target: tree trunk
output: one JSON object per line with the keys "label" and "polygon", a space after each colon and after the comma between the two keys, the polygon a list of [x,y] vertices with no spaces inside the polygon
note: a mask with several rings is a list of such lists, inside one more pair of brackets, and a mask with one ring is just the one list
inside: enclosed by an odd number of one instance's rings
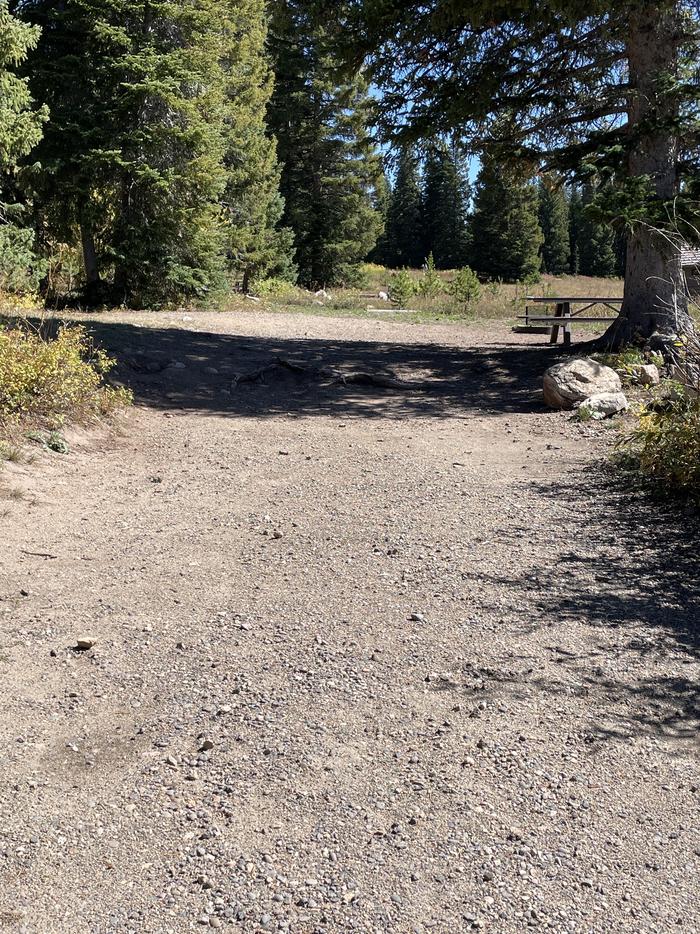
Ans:
{"label": "tree trunk", "polygon": [[102,283],[100,275],[98,257],[94,237],[94,233],[91,223],[83,220],[80,227],[85,280],[85,287],[83,293],[84,300],[89,307],[97,305],[103,300],[102,289]]}
{"label": "tree trunk", "polygon": [[[679,192],[679,139],[674,127],[678,111],[678,99],[668,88],[669,78],[676,79],[679,71],[679,49],[683,36],[682,26],[677,9],[665,9],[645,1],[630,16],[627,44],[629,69],[628,130],[631,142],[627,158],[627,173],[629,180],[649,178],[657,204],[670,204]],[[619,318],[608,331],[601,343],[608,349],[617,349],[627,343],[644,341],[657,331],[665,336],[693,333],[693,324],[688,311],[687,290],[679,253],[678,234],[663,232],[647,225],[637,224],[628,236],[625,278],[624,300]]]}
{"label": "tree trunk", "polygon": [[83,258],[85,277],[88,289],[90,289],[100,284],[100,277],[98,260],[93,231],[91,225],[85,222],[81,223],[81,235]]}
{"label": "tree trunk", "polygon": [[127,234],[129,229],[132,204],[130,181],[127,177],[125,168],[123,169],[120,181],[121,195],[120,200],[121,204],[115,228],[115,234],[114,239],[120,255],[115,264],[113,284],[113,299],[117,304],[128,303],[130,278],[130,272],[126,262],[129,250]]}

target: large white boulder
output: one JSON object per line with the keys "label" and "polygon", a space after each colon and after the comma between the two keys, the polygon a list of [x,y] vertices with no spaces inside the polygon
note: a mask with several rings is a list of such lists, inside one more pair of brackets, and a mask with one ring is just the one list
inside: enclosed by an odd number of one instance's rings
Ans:
{"label": "large white boulder", "polygon": [[622,389],[620,377],[612,368],[603,365],[588,357],[583,357],[564,361],[548,369],[544,377],[544,398],[547,405],[555,409],[571,409],[593,395],[604,393],[619,393]]}
{"label": "large white boulder", "polygon": [[608,417],[618,414],[624,411],[628,408],[628,401],[623,392],[607,392],[592,395],[581,403],[578,409],[579,415],[584,418],[602,419]]}

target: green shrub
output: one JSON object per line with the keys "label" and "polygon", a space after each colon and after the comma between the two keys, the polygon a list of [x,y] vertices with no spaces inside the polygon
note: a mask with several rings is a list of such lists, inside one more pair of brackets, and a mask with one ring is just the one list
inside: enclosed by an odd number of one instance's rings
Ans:
{"label": "green shrub", "polygon": [[531,286],[536,285],[540,282],[542,277],[540,271],[534,270],[523,277],[522,281],[523,285],[527,286]]}
{"label": "green shrub", "polygon": [[475,272],[470,267],[466,266],[457,271],[449,287],[449,291],[457,303],[464,306],[468,305],[479,300],[481,293],[481,286]]}
{"label": "green shrub", "polygon": [[641,348],[629,346],[618,352],[614,353],[603,353],[593,354],[594,359],[604,365],[616,370],[624,381],[628,383],[636,381],[636,368],[653,362],[658,368],[664,367],[664,359],[660,354],[653,352],[648,352]]}
{"label": "green shrub", "polygon": [[365,268],[365,264],[353,263],[341,264],[334,279],[334,286],[349,289],[363,289],[368,287],[370,282],[370,276]]}
{"label": "green shrub", "polygon": [[50,432],[45,442],[48,449],[61,454],[65,454],[69,453],[69,446],[65,439],[59,431],[53,430],[55,431]]}
{"label": "green shrub", "polygon": [[293,283],[286,279],[274,277],[252,280],[250,287],[250,293],[255,296],[262,298],[279,298],[281,299],[295,297],[298,293],[298,289]]}
{"label": "green shrub", "polygon": [[648,363],[643,349],[631,346],[621,351],[614,353],[605,353],[595,354],[594,358],[604,365],[617,370],[630,370],[635,366]]}
{"label": "green shrub", "polygon": [[404,307],[415,294],[415,285],[410,275],[406,269],[401,269],[393,274],[390,280],[389,287],[389,298],[400,307]]}
{"label": "green shrub", "polygon": [[649,479],[664,493],[683,493],[700,502],[700,400],[676,395],[674,399],[657,400],[641,410],[637,428],[619,444],[622,464]]}
{"label": "green shrub", "polygon": [[0,329],[0,424],[26,420],[37,420],[55,428],[67,419],[84,420],[91,416],[107,414],[117,408],[130,403],[131,395],[127,390],[108,387],[104,384],[104,377],[115,364],[103,351],[94,348],[83,327],[62,327],[54,339],[47,340],[35,331],[20,328]]}
{"label": "green shrub", "polygon": [[431,251],[427,259],[425,271],[418,283],[418,292],[422,297],[430,299],[438,296],[443,289],[443,283],[435,268],[434,258]]}
{"label": "green shrub", "polygon": [[34,235],[31,230],[20,228],[10,223],[0,224],[0,291],[17,294],[31,293],[36,291],[48,268],[46,263],[38,258],[34,252]]}

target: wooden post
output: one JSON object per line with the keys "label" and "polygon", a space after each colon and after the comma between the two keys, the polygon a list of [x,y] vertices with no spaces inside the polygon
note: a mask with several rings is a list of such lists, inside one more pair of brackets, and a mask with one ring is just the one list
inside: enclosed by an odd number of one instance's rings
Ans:
{"label": "wooden post", "polygon": [[[556,324],[552,326],[552,330],[550,338],[550,344],[555,344],[558,340],[560,325]],[[554,316],[555,318],[559,318],[563,316],[564,310],[564,305],[561,303],[557,303],[556,306]]]}
{"label": "wooden post", "polygon": [[567,302],[563,306],[563,316],[567,321],[563,328],[563,340],[565,346],[570,346],[571,342],[571,304]]}

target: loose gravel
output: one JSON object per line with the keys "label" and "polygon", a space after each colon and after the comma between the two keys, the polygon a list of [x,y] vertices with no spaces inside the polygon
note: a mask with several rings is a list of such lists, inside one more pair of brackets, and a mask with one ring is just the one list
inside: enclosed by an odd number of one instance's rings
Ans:
{"label": "loose gravel", "polygon": [[[0,566],[0,881],[0,930],[38,934],[175,934],[192,931],[330,933],[341,932],[651,932],[699,931],[700,810],[697,516],[626,489],[602,464],[615,432],[545,411],[538,388],[555,350],[525,346],[502,325],[463,327],[273,315],[105,315],[93,324],[105,344],[122,355],[119,376],[134,387],[138,405],[117,430],[69,435],[70,455],[41,452],[33,466],[7,465],[1,483],[17,492],[6,500]],[[389,373],[433,386],[416,392],[312,383],[293,373],[243,387],[235,380],[280,357],[301,363]]]}

